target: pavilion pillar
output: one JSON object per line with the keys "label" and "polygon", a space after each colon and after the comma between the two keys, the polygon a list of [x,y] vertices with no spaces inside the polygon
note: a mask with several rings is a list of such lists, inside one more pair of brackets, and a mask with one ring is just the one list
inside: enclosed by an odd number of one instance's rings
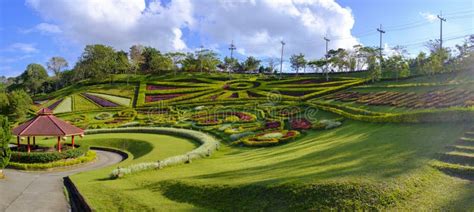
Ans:
{"label": "pavilion pillar", "polygon": [[27,152],[30,153],[31,151],[30,142],[30,138],[28,135],[27,140]]}
{"label": "pavilion pillar", "polygon": [[58,152],[61,152],[61,145],[60,140],[61,142],[61,138],[62,137],[58,136],[57,144],[58,150]]}
{"label": "pavilion pillar", "polygon": [[20,138],[21,140],[20,136],[17,136],[17,150],[19,153],[20,145]]}
{"label": "pavilion pillar", "polygon": [[71,138],[72,142],[72,149],[76,149],[75,148],[74,136],[73,134]]}

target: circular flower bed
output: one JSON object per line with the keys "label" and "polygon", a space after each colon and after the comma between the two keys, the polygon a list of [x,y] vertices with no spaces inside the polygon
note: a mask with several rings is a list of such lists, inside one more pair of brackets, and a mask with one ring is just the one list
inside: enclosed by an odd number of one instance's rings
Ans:
{"label": "circular flower bed", "polygon": [[228,90],[245,90],[257,87],[259,85],[255,82],[239,81],[235,81],[237,82],[232,82],[228,83],[223,86],[223,89]]}
{"label": "circular flower bed", "polygon": [[102,112],[98,114],[95,117],[95,119],[100,120],[108,120],[113,118],[113,115],[110,113],[106,112]]}

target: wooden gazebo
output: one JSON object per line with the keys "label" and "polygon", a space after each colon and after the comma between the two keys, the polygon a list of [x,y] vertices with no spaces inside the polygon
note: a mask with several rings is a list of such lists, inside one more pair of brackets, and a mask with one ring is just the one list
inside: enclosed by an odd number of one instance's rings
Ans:
{"label": "wooden gazebo", "polygon": [[84,134],[84,130],[81,129],[63,121],[54,116],[52,110],[44,108],[38,112],[36,117],[28,121],[13,129],[13,134],[17,136],[17,140],[18,150],[20,146],[21,137],[27,137],[27,148],[28,154],[31,150],[30,141],[31,136],[33,139],[33,145],[36,145],[36,136],[57,137],[57,150],[61,153],[61,138],[64,137],[71,136],[72,148],[74,148],[74,136],[78,135],[82,137]]}

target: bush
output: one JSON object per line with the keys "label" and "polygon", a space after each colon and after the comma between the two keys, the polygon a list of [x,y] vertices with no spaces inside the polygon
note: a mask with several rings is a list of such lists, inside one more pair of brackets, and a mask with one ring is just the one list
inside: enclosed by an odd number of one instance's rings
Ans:
{"label": "bush", "polygon": [[23,163],[11,162],[9,165],[10,168],[13,168],[23,170],[41,170],[54,168],[58,167],[62,167],[75,165],[92,161],[96,159],[96,152],[92,151],[87,151],[85,155],[74,159],[68,160],[64,160],[56,161],[48,163]]}
{"label": "bush", "polygon": [[102,112],[98,114],[95,117],[95,119],[100,120],[108,120],[113,118],[113,115],[111,113],[107,112]]}
{"label": "bush", "polygon": [[11,151],[8,145],[11,138],[11,134],[9,122],[7,117],[0,116],[0,166],[0,170],[6,167],[10,161]]}
{"label": "bush", "polygon": [[11,159],[12,162],[19,163],[25,163],[29,164],[36,163],[49,163],[65,159],[77,158],[83,156],[89,150],[89,146],[87,145],[81,145],[80,147],[73,149],[69,149],[60,153],[61,152],[33,152],[29,153],[25,152],[13,152]]}

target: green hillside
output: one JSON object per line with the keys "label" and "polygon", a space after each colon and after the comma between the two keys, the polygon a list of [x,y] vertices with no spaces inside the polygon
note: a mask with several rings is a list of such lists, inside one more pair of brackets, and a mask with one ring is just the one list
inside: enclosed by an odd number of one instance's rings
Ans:
{"label": "green hillside", "polygon": [[[51,107],[62,118],[78,126],[89,129],[125,127],[146,127],[155,126],[193,129],[213,135],[221,141],[223,147],[210,157],[187,164],[156,170],[142,171],[116,179],[109,179],[112,170],[164,158],[153,153],[171,149],[178,152],[189,151],[188,147],[170,142],[159,145],[146,134],[123,134],[118,142],[130,144],[141,142],[137,149],[142,155],[140,160],[128,160],[114,167],[73,175],[72,179],[90,204],[97,210],[157,210],[161,209],[204,210],[284,210],[353,209],[431,210],[440,208],[450,210],[473,208],[474,148],[473,110],[474,92],[472,85],[472,71],[452,74],[418,77],[371,83],[362,78],[334,75],[328,80],[315,76],[286,77],[282,79],[270,76],[211,74],[182,74],[159,77],[142,76],[132,77],[120,76],[113,82],[86,82],[40,97],[45,103],[36,107]],[[105,134],[101,137],[93,136],[82,141],[101,146],[110,146],[134,153],[127,147],[114,144],[118,136],[110,137]],[[57,109],[51,106],[62,107],[67,99],[71,99],[71,110]]]}

